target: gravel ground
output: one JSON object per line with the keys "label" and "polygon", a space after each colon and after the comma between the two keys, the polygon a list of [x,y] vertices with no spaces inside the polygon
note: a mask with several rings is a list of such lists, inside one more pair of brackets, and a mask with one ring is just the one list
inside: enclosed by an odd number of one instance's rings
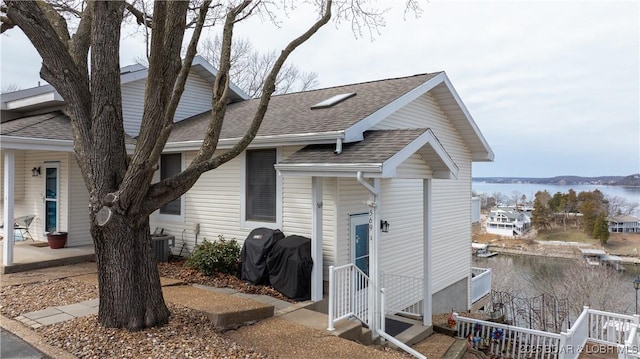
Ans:
{"label": "gravel ground", "polygon": [[[129,332],[125,330],[101,328],[94,315],[39,328],[35,331],[51,346],[67,351],[78,358],[295,358],[305,355],[313,357],[337,357],[404,358],[407,354],[385,348],[364,346],[328,335],[325,331],[316,330],[295,324],[279,318],[270,318],[251,326],[224,333],[215,330],[207,318],[195,310],[171,303],[166,303],[172,313],[169,324],[159,328],[152,328],[137,332]],[[19,315],[53,306],[60,306],[97,298],[98,290],[96,285],[72,279],[79,274],[74,274],[69,278],[51,279],[14,285],[5,285],[0,288],[0,313],[9,318],[14,318]],[[178,263],[159,264],[160,275],[188,282],[221,287],[230,287],[246,293],[264,294],[286,300],[280,293],[267,286],[254,286],[229,275],[205,276]],[[449,345],[449,339],[432,336],[420,345],[420,350],[430,358],[439,358]]]}
{"label": "gravel ground", "polygon": [[246,346],[240,346],[224,337],[214,329],[207,318],[191,309],[172,304],[167,304],[172,314],[169,323],[164,326],[136,332],[100,327],[97,321],[97,316],[93,315],[37,329],[40,335],[44,336],[50,345],[66,350],[79,358],[267,358],[269,357]]}

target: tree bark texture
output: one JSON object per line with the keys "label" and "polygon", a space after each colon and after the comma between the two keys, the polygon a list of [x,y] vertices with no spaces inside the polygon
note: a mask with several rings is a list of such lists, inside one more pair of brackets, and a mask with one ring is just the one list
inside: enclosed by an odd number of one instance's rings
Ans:
{"label": "tree bark texture", "polygon": [[168,323],[170,313],[165,304],[162,294],[156,260],[153,250],[148,217],[136,219],[114,213],[107,228],[93,224],[91,230],[94,240],[98,271],[100,301],[98,318],[101,325],[108,327],[124,327],[133,331]]}
{"label": "tree bark texture", "polygon": [[[74,137],[75,155],[89,193],[89,215],[98,268],[100,303],[98,319],[102,326],[138,330],[168,323],[169,312],[164,302],[150,234],[149,217],[154,211],[188,191],[203,173],[218,167],[243,152],[256,135],[275,87],[276,76],[290,54],[330,20],[332,0],[326,1],[321,18],[286,47],[277,58],[264,84],[259,108],[247,133],[232,149],[219,156],[214,156],[226,110],[229,81],[231,40],[235,23],[250,15],[261,3],[246,0],[228,8],[223,35],[223,49],[213,90],[211,123],[202,147],[194,160],[185,171],[156,183],[152,183],[162,150],[170,134],[176,109],[188,75],[198,41],[211,1],[203,1],[194,20],[195,28],[184,60],[179,56],[186,28],[189,1],[154,1],[153,28],[141,128],[133,154],[129,157],[126,151],[121,92],[119,50],[123,12],[132,7],[121,1],[89,1],[81,16],[80,23],[74,36],[69,36],[65,20],[45,1],[6,1],[7,26],[18,26],[27,36],[42,57],[41,74],[64,98]],[[90,50],[92,66],[87,66]]]}

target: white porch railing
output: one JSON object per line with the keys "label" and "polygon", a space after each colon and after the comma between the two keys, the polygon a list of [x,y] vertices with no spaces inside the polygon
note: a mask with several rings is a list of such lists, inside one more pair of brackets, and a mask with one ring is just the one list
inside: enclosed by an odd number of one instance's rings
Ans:
{"label": "white porch railing", "polygon": [[328,330],[332,331],[335,330],[335,324],[337,321],[351,317],[355,317],[365,324],[369,326],[369,315],[368,311],[369,305],[369,280],[368,276],[353,264],[349,264],[338,267],[329,266],[329,287]]}
{"label": "white porch railing", "polygon": [[577,359],[590,342],[596,345],[592,350],[606,351],[613,358],[616,354],[610,352],[615,350],[619,359],[640,358],[638,347],[640,343],[639,329],[640,323],[640,316],[636,315],[632,316],[595,310],[584,307],[583,311],[578,318],[568,330],[559,334],[511,326],[464,317],[454,314],[458,336],[468,338],[475,347],[486,350],[497,358],[540,358]]}
{"label": "white porch railing", "polygon": [[412,316],[423,317],[423,294],[424,282],[423,278],[387,273],[383,273],[382,278],[382,287],[385,288],[385,303],[386,307],[385,314],[395,314],[399,313]]}
{"label": "white porch railing", "polygon": [[454,314],[458,336],[470,339],[474,348],[487,351],[497,358],[519,358],[523,357],[530,358],[558,358],[557,354],[562,335],[530,329],[510,326],[508,325],[484,321],[459,316]]}
{"label": "white porch railing", "polygon": [[472,274],[473,276],[471,280],[471,295],[472,303],[475,303],[482,298],[487,295],[491,293],[491,281],[492,273],[490,268],[482,268],[472,267]]}

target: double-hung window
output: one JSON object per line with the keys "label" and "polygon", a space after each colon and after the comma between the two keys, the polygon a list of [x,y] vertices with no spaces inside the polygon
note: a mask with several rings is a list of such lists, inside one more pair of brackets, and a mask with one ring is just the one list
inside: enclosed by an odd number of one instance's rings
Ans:
{"label": "double-hung window", "polygon": [[[160,161],[160,181],[178,174],[182,169],[182,153],[172,153],[170,154],[162,154]],[[160,215],[167,216],[183,216],[182,196],[160,207],[159,211]]]}
{"label": "double-hung window", "polygon": [[245,180],[246,184],[245,199],[245,221],[266,222],[273,223],[277,222],[277,180],[276,171],[274,167],[277,157],[276,149],[246,150],[246,175]]}

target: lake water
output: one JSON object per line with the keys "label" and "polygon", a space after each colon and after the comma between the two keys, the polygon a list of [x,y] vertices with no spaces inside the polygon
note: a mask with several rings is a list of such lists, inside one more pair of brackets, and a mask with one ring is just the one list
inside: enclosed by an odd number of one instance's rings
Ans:
{"label": "lake water", "polygon": [[588,267],[579,260],[569,259],[529,256],[513,256],[501,254],[491,258],[473,258],[473,267],[492,268],[492,290],[508,292],[513,295],[525,298],[535,297],[544,293],[551,294],[569,299],[573,314],[579,313],[583,305],[588,305],[592,308],[628,314],[633,314],[635,310],[635,291],[633,287],[633,281],[640,272],[640,265],[629,265],[626,272],[619,273],[609,268],[594,268]]}
{"label": "lake water", "polygon": [[[520,195],[524,194],[528,200],[534,200],[536,192],[546,190],[552,195],[558,192],[565,193],[572,189],[577,193],[587,191],[592,191],[596,189],[600,190],[605,196],[612,197],[619,197],[623,198],[629,203],[640,203],[640,187],[607,186],[603,185],[565,185],[543,184],[519,183],[489,183],[472,181],[472,190],[477,193],[483,193],[490,195],[497,193],[501,193],[507,197],[511,197],[515,191]],[[635,214],[638,215],[640,211],[637,209]]]}

